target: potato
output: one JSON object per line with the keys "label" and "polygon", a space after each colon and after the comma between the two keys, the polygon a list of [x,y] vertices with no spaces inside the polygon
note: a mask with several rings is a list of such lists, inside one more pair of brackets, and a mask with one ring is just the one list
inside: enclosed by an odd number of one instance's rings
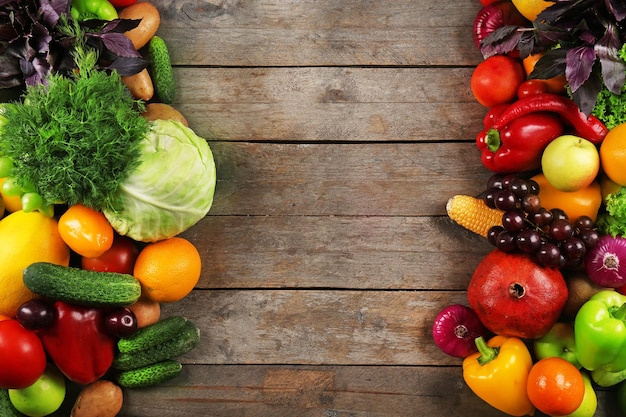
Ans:
{"label": "potato", "polygon": [[159,119],[164,120],[175,120],[180,122],[184,125],[188,127],[188,123],[184,115],[172,106],[164,103],[150,103],[146,105],[146,109],[142,115],[145,119],[150,121]]}
{"label": "potato", "polygon": [[143,1],[133,4],[122,9],[118,14],[120,19],[141,19],[141,21],[137,27],[124,33],[130,39],[137,50],[138,50],[147,44],[150,39],[156,34],[160,24],[160,14],[157,8],[151,3]]}
{"label": "potato", "polygon": [[143,69],[142,71],[136,74],[129,76],[125,76],[121,77],[122,81],[130,91],[132,95],[135,99],[140,99],[145,101],[149,101],[153,97],[154,93],[154,86],[151,78],[147,69]]}
{"label": "potato", "polygon": [[99,380],[86,386],[79,394],[71,411],[70,417],[114,417],[118,415],[123,405],[123,396],[122,389],[117,385],[110,381],[104,380]]}
{"label": "potato", "polygon": [[160,318],[160,304],[157,302],[148,299],[142,296],[138,301],[131,305],[127,307],[135,314],[137,321],[137,327],[140,328],[156,323]]}

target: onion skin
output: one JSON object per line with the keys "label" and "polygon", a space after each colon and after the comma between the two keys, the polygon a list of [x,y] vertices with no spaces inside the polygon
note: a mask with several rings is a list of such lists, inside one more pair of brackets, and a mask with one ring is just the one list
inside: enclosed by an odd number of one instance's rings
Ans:
{"label": "onion skin", "polygon": [[486,337],[487,331],[472,308],[459,304],[454,304],[445,308],[439,312],[433,324],[432,333],[435,344],[445,353],[454,357],[464,358],[469,355],[477,351],[475,339],[480,336]]}
{"label": "onion skin", "polygon": [[473,24],[473,39],[476,47],[480,49],[480,42],[491,33],[503,26],[527,26],[529,22],[525,17],[521,15],[515,6],[509,0],[499,0],[481,8],[475,17]]}
{"label": "onion skin", "polygon": [[585,260],[587,274],[590,280],[599,286],[613,288],[619,288],[626,285],[626,238],[620,236],[602,235],[595,246],[589,250]]}

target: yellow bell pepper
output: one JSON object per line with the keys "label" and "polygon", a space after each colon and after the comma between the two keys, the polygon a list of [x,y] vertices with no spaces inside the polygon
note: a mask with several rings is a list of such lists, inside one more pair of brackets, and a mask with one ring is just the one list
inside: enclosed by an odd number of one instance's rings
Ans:
{"label": "yellow bell pepper", "polygon": [[533,363],[532,358],[528,349],[521,339],[515,337],[495,336],[487,342],[481,337],[476,339],[477,352],[466,357],[463,362],[463,377],[466,383],[476,395],[496,409],[513,416],[533,415],[535,410],[527,395],[527,383],[528,375]]}

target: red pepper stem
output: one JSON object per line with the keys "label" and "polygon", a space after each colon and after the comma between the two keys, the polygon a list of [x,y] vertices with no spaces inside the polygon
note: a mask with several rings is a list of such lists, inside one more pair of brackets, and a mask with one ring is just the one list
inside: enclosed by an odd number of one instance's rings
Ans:
{"label": "red pepper stem", "polygon": [[484,365],[494,360],[498,355],[499,351],[499,347],[490,347],[482,336],[480,336],[475,339],[475,343],[477,348],[480,355],[477,360],[480,365]]}
{"label": "red pepper stem", "polygon": [[614,311],[612,313],[613,318],[623,321],[626,319],[626,303],[624,303],[618,308]]}
{"label": "red pepper stem", "polygon": [[500,132],[496,129],[491,128],[487,131],[486,135],[485,142],[489,151],[496,153],[502,145],[500,137]]}
{"label": "red pepper stem", "polygon": [[604,138],[608,132],[606,126],[598,119],[591,115],[588,117],[580,110],[574,101],[565,96],[547,93],[533,95],[519,99],[505,110],[493,123],[492,128],[500,130],[515,119],[528,114],[538,112],[549,112],[556,113],[572,126],[578,135],[590,141],[595,144],[599,144]]}

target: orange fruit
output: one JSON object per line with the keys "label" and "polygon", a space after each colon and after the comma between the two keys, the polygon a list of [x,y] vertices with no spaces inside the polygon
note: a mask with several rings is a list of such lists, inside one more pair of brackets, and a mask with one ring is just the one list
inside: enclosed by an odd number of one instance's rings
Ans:
{"label": "orange fruit", "polygon": [[605,174],[615,183],[622,186],[626,185],[626,153],[626,123],[623,123],[610,130],[601,143],[599,151],[601,166]]}
{"label": "orange fruit", "polygon": [[[566,91],[566,82],[567,84],[565,74],[548,79],[542,80],[546,86],[547,92],[555,94],[564,94]],[[542,53],[539,53],[528,56],[522,60],[522,64],[525,72],[527,76],[532,72],[537,62],[543,55]]]}
{"label": "orange fruit", "polygon": [[531,21],[535,20],[538,15],[545,9],[555,3],[551,1],[539,0],[512,0],[512,2],[519,12],[526,18]]}
{"label": "orange fruit", "polygon": [[588,187],[572,192],[566,192],[558,190],[549,183],[543,174],[537,174],[531,178],[539,184],[539,196],[542,206],[547,209],[559,208],[565,211],[569,219],[574,220],[583,215],[588,216],[595,221],[602,203],[602,194],[601,187],[598,181],[594,181]]}
{"label": "orange fruit", "polygon": [[532,404],[541,412],[551,416],[562,416],[573,413],[581,404],[585,393],[584,381],[581,373],[571,362],[559,357],[549,357],[540,360],[534,364],[530,370],[527,381],[527,394]]}
{"label": "orange fruit", "polygon": [[135,263],[133,275],[141,283],[143,295],[150,300],[158,302],[173,302],[181,299],[191,292],[199,280],[201,269],[201,257],[196,247],[189,241],[180,237],[173,237],[149,244],[140,251]]}
{"label": "orange fruit", "polygon": [[22,273],[24,268],[35,262],[49,262],[66,266],[70,263],[70,252],[58,232],[57,221],[53,218],[49,218],[37,211],[27,212],[20,210],[5,216],[0,222],[0,284],[0,314],[11,317],[15,316],[17,309],[22,303],[33,298],[34,294],[24,286]]}

